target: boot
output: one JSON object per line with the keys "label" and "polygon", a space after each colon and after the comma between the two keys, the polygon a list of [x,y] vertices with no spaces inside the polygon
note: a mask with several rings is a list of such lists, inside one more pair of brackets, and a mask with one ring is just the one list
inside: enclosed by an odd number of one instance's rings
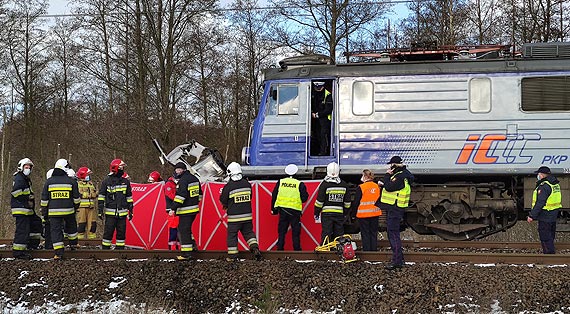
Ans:
{"label": "boot", "polygon": [[252,245],[250,249],[250,250],[254,256],[254,257],[257,261],[261,261],[262,260],[262,256],[260,251],[258,245]]}

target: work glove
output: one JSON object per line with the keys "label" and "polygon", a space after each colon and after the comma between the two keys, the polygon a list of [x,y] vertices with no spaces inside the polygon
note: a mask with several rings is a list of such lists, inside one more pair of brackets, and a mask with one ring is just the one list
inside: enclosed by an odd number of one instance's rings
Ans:
{"label": "work glove", "polygon": [[98,212],[98,218],[102,220],[103,220],[103,212],[104,211],[100,210]]}
{"label": "work glove", "polygon": [[271,214],[273,215],[277,215],[278,214],[278,210],[274,208],[271,210]]}
{"label": "work glove", "polygon": [[44,219],[47,219],[48,217],[48,208],[46,207],[41,207],[40,210],[41,214]]}
{"label": "work glove", "polygon": [[128,217],[129,221],[132,221],[133,217],[133,212],[134,211],[130,210],[129,211]]}

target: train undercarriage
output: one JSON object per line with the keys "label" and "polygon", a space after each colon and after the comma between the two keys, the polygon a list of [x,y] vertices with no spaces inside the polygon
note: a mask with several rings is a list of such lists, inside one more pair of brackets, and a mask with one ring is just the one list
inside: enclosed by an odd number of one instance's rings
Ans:
{"label": "train undercarriage", "polygon": [[[513,179],[513,183],[497,182],[483,183],[453,182],[442,184],[419,184],[414,187],[411,198],[410,207],[406,210],[405,223],[418,234],[427,235],[436,235],[443,239],[456,241],[478,239],[512,228],[520,220],[525,220],[531,207],[532,193],[535,187],[535,178],[523,178],[521,184],[517,184],[518,180]],[[569,190],[568,177],[559,178],[563,195],[563,207],[557,223],[557,231],[570,231],[570,227],[568,223],[568,202]]]}

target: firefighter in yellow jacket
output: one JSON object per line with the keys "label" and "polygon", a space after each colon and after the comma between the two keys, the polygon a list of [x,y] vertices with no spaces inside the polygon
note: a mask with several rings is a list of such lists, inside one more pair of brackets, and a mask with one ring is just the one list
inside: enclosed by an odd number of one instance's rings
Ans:
{"label": "firefighter in yellow jacket", "polygon": [[95,187],[91,181],[90,176],[93,172],[87,167],[80,167],[76,174],[78,181],[78,186],[81,199],[80,206],[77,213],[78,231],[78,239],[86,239],[86,233],[88,239],[96,239],[97,219],[97,212],[96,207],[98,194]]}

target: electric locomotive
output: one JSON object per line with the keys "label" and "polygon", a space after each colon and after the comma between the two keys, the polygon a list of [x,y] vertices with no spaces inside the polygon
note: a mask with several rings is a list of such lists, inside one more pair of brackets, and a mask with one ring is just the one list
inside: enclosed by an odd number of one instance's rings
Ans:
{"label": "electric locomotive", "polygon": [[[359,177],[365,167],[381,174],[391,156],[400,155],[416,178],[409,207],[406,212],[406,224],[419,234],[434,234],[449,240],[466,240],[480,238],[508,229],[527,216],[536,179],[532,172],[542,165],[549,166],[560,181],[563,200],[557,231],[570,231],[567,219],[570,208],[570,126],[570,43],[550,43],[524,45],[522,57],[478,58],[476,53],[458,51],[456,60],[332,64],[323,56],[285,59],[279,68],[267,69],[264,73],[264,91],[258,114],[252,126],[248,146],[243,149],[242,160],[244,174],[259,178],[271,178],[282,174],[282,169],[289,163],[296,163],[302,176],[316,178],[332,160],[339,163],[342,176]],[[311,117],[311,97],[316,82],[323,83],[333,99],[328,154],[318,154],[315,146],[321,139],[318,133],[312,132],[315,121]]]}

